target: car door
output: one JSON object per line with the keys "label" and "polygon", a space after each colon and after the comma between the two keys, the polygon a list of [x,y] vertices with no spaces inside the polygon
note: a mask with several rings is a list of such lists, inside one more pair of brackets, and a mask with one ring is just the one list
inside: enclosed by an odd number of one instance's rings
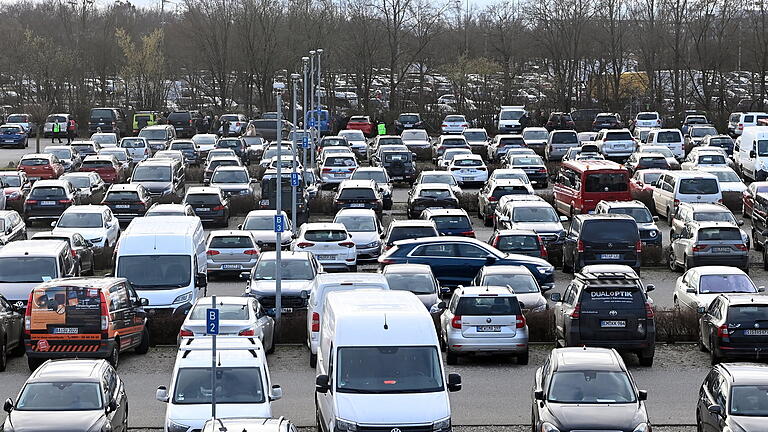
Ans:
{"label": "car door", "polygon": [[[683,306],[688,308],[697,309],[698,305],[697,298],[697,294],[698,290],[696,284],[697,280],[694,271],[687,271],[683,277],[682,282],[682,291],[679,295],[679,301]],[[693,292],[689,292],[689,290],[693,290]]]}
{"label": "car door", "polygon": [[274,335],[274,321],[271,317],[267,315],[265,310],[256,299],[251,299],[252,312],[256,320],[257,325],[261,330],[263,335],[263,339],[262,343],[266,350],[268,350],[272,347]]}
{"label": "car door", "polygon": [[107,245],[115,246],[118,238],[120,229],[119,224],[117,220],[113,215],[110,209],[106,209],[103,213],[102,217],[105,222]]}
{"label": "car door", "polygon": [[581,223],[579,219],[573,219],[570,228],[564,240],[563,245],[563,263],[568,265],[572,267],[574,264],[574,252],[577,245],[579,232]]}
{"label": "car door", "polygon": [[469,284],[471,281],[485,265],[492,265],[498,259],[493,252],[489,251],[478,245],[470,243],[456,243],[458,255],[461,261],[461,265],[454,266],[454,271],[458,280],[463,284]]}
{"label": "car door", "polygon": [[74,248],[78,256],[81,272],[94,270],[94,253],[93,248],[88,246],[85,239],[79,233],[75,233],[72,240]]}
{"label": "car door", "polygon": [[714,327],[716,327],[716,322],[720,317],[720,298],[716,298],[710,305],[703,315],[701,315],[699,322],[700,331],[699,336],[703,345],[710,349],[714,348],[710,345],[711,340],[710,336]]}
{"label": "car door", "polygon": [[573,295],[574,286],[571,282],[566,288],[562,296],[561,301],[554,304],[554,314],[556,330],[556,338],[564,338],[565,332],[565,310],[568,306],[567,303]]}
{"label": "car door", "polygon": [[142,339],[144,328],[146,326],[147,318],[147,312],[141,304],[141,299],[136,292],[130,282],[126,282],[125,286],[131,307],[131,324],[135,329],[136,345],[140,344]]}
{"label": "car door", "polygon": [[719,373],[715,370],[711,370],[705,379],[699,391],[699,395],[697,403],[697,409],[699,416],[698,420],[700,427],[700,431],[705,432],[711,432],[713,431],[710,414],[708,410],[708,407],[715,404],[713,395],[715,392],[715,388],[718,384]]}
{"label": "car door", "polygon": [[0,334],[4,334],[6,339],[6,348],[9,350],[23,343],[21,329],[23,316],[14,310],[4,297],[0,296],[0,328]]}
{"label": "car door", "polygon": [[412,251],[406,259],[406,261],[416,263],[425,264],[429,265],[433,273],[438,280],[443,285],[455,286],[461,283],[460,281],[465,280],[460,275],[464,263],[458,257],[457,247],[455,243],[441,242],[439,243],[430,243],[418,246]]}

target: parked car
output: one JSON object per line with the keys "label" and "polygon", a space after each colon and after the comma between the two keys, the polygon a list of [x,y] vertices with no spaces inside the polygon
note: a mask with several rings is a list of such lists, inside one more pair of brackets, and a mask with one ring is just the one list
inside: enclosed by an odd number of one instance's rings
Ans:
{"label": "parked car", "polygon": [[666,160],[669,170],[677,170],[681,169],[680,164],[675,155],[667,146],[663,145],[650,145],[645,144],[638,146],[636,153],[648,153],[661,154]]}
{"label": "parked car", "polygon": [[[253,210],[247,214],[242,224],[238,226],[238,229],[245,230],[252,232],[255,240],[262,243],[260,247],[262,251],[269,250],[275,250],[276,246],[276,234],[274,231],[274,224],[275,210]],[[286,212],[282,211],[282,216],[285,223],[284,231],[280,235],[281,249],[288,249],[292,239],[295,227],[292,226],[291,221]]]}
{"label": "parked car", "polygon": [[625,264],[636,270],[640,268],[641,260],[642,245],[636,221],[628,215],[622,214],[602,214],[598,215],[591,214],[573,216],[570,227],[565,237],[563,249],[563,271],[570,271],[579,272],[583,266],[602,263]]}
{"label": "parked car", "polygon": [[180,204],[163,204],[155,203],[149,208],[145,214],[146,217],[155,216],[195,216],[194,211],[190,205]]}
{"label": "parked car", "polygon": [[737,226],[728,222],[703,222],[694,221],[686,223],[680,233],[672,236],[672,244],[668,259],[670,269],[674,271],[682,267],[686,270],[701,265],[717,265],[724,264],[741,268],[748,272],[748,248],[745,244],[741,231]]}
{"label": "parked car", "polygon": [[517,194],[522,195],[533,194],[533,190],[531,186],[525,184],[518,179],[510,180],[489,180],[480,190],[478,194],[478,215],[483,221],[486,227],[493,225],[493,221],[498,200],[502,197],[508,195]]}
{"label": "parked car", "polygon": [[357,272],[357,252],[351,235],[342,223],[307,223],[300,226],[297,236],[291,243],[291,251],[307,251],[313,253],[325,270],[341,270],[353,272]]}
{"label": "parked car", "polygon": [[549,307],[542,293],[548,291],[550,287],[540,288],[536,279],[526,267],[522,266],[514,266],[497,265],[484,267],[479,272],[471,284],[477,286],[494,286],[507,287],[517,298],[523,313],[534,312],[541,312],[547,310]]}
{"label": "parked car", "polygon": [[112,213],[111,209],[107,206],[101,205],[81,205],[70,207],[64,211],[57,221],[51,225],[53,234],[77,233],[83,236],[93,247],[97,266],[104,268],[110,265],[113,253],[121,233],[119,221]]}
{"label": "parked car", "polygon": [[[219,336],[243,336],[255,338],[261,341],[265,351],[268,355],[274,351],[274,319],[267,315],[266,311],[255,297],[228,296],[216,296],[216,307],[219,311]],[[204,297],[197,300],[187,315],[179,331],[179,341],[183,344],[185,338],[198,338],[207,336],[207,311],[212,305],[212,297]]]}
{"label": "parked car", "polygon": [[77,141],[72,141],[69,145],[77,151],[83,158],[89,155],[96,155],[101,148],[101,146],[96,142],[88,140],[79,140]]}
{"label": "parked car", "polygon": [[255,207],[256,203],[256,196],[254,188],[255,180],[252,180],[246,167],[230,166],[219,166],[212,174],[209,184],[210,186],[220,188],[225,197],[229,199],[232,205],[238,205],[245,209],[250,209]]}
{"label": "parked car", "polygon": [[137,163],[145,160],[150,157],[150,150],[148,140],[143,137],[127,137],[121,139],[118,147],[126,149],[132,161]]}
{"label": "parked car", "polygon": [[592,123],[592,131],[599,132],[605,129],[619,129],[624,127],[623,123],[619,114],[617,113],[598,113],[595,117]]}
{"label": "parked car", "polygon": [[639,152],[635,152],[629,156],[624,165],[627,169],[630,175],[637,171],[645,169],[654,168],[664,170],[670,170],[671,168],[666,158],[661,153]]}
{"label": "parked car", "polygon": [[720,294],[710,303],[709,307],[698,307],[699,319],[699,347],[701,351],[709,351],[711,362],[714,366],[724,360],[735,360],[740,359],[749,360],[757,358],[768,342],[768,331],[760,328],[760,323],[768,320],[768,302],[764,295],[742,295]]}
{"label": "parked car", "polygon": [[28,179],[33,183],[41,179],[58,179],[64,172],[64,167],[56,156],[52,154],[42,154],[35,153],[23,155],[19,163],[18,170],[26,173]]}
{"label": "parked car", "polygon": [[[300,251],[282,251],[280,265],[281,271],[281,299],[282,313],[285,314],[297,312],[302,315],[307,307],[310,286],[315,277],[323,271],[323,267],[312,252]],[[247,275],[247,284],[244,295],[251,296],[257,299],[271,317],[275,315],[276,301],[276,252],[271,251],[261,253],[256,264]]]}
{"label": "parked car", "polygon": [[46,240],[63,241],[67,243],[75,262],[75,266],[74,275],[80,276],[81,275],[93,276],[96,265],[93,245],[80,234],[75,232],[64,232],[56,234],[49,232],[39,232],[33,235],[31,240]]}
{"label": "parked car", "polygon": [[10,147],[15,146],[22,149],[28,147],[28,132],[21,124],[3,124],[0,128],[0,146],[5,147]]}
{"label": "parked car", "polygon": [[545,188],[548,186],[549,176],[545,162],[539,155],[518,155],[508,157],[508,162],[506,168],[511,169],[522,169],[526,174],[534,188]]}
{"label": "parked car", "polygon": [[[19,356],[24,354],[24,317],[21,312],[21,309],[14,305],[11,305],[4,296],[0,293],[0,317],[3,317],[0,321],[0,334],[2,337],[0,340],[0,372],[5,371],[7,366],[8,356],[11,355]],[[8,426],[4,426],[4,429]]]}
{"label": "parked car", "polygon": [[192,187],[188,189],[182,204],[189,204],[194,210],[196,215],[204,222],[209,222],[217,224],[224,227],[228,226],[230,214],[229,199],[225,197],[220,187]]}
{"label": "parked car", "polygon": [[696,406],[696,421],[703,431],[715,431],[719,432],[740,430],[747,431],[759,430],[768,418],[768,411],[765,406],[764,389],[768,381],[768,371],[765,364],[749,363],[728,363],[714,366],[707,375],[699,390]]}
{"label": "parked car", "polygon": [[768,193],[768,181],[763,181],[761,182],[752,182],[742,193],[742,214],[744,218],[751,218],[753,213],[753,209],[755,201],[757,194],[764,193]]}
{"label": "parked car", "polygon": [[469,127],[469,123],[464,115],[451,114],[453,115],[447,115],[443,120],[441,124],[441,134],[461,134],[465,129]]}
{"label": "parked car", "polygon": [[194,136],[197,131],[197,123],[202,121],[202,115],[197,111],[192,111],[185,110],[181,111],[173,111],[168,114],[167,120],[170,125],[174,127],[175,132],[178,137],[188,138]]}
{"label": "parked car", "polygon": [[417,178],[413,185],[413,187],[432,183],[448,185],[454,194],[458,194],[462,193],[462,190],[455,179],[450,173],[443,171],[422,171]]}
{"label": "parked car", "polygon": [[406,220],[394,220],[390,222],[383,236],[383,252],[392,247],[396,241],[418,238],[429,237],[435,237],[439,235],[435,226],[434,222],[414,219]]}
{"label": "parked car", "polygon": [[366,137],[371,137],[375,135],[375,130],[374,125],[369,116],[351,116],[347,122],[346,129],[353,130],[359,130],[363,132]]}
{"label": "parked car", "polygon": [[110,148],[118,146],[120,138],[114,133],[94,133],[90,138],[90,140],[99,145],[100,148]]}
{"label": "parked car", "polygon": [[628,129],[618,129],[612,130],[602,129],[598,134],[594,141],[606,159],[617,161],[621,162],[625,160],[636,150],[637,144],[631,133]]}
{"label": "parked car", "polygon": [[722,201],[722,195],[717,177],[711,174],[694,171],[683,170],[663,173],[654,185],[653,194],[654,209],[660,217],[665,217],[670,226],[680,202],[688,202],[717,203]]}
{"label": "parked car", "polygon": [[522,132],[522,136],[527,147],[534,150],[538,155],[543,157],[545,154],[545,149],[547,146],[549,137],[549,133],[547,129],[542,127],[526,127]]}
{"label": "parked car", "polygon": [[338,211],[333,219],[333,223],[339,223],[345,226],[355,246],[358,260],[371,259],[376,259],[381,254],[382,248],[381,238],[383,234],[383,228],[375,211],[371,209],[345,208]]}
{"label": "parked car", "polygon": [[559,112],[552,112],[549,117],[545,125],[546,129],[551,132],[557,129],[565,130],[570,129],[575,129],[576,125],[572,119],[571,114],[567,113]]}
{"label": "parked car", "polygon": [[561,160],[569,148],[575,147],[579,147],[580,145],[576,132],[572,130],[551,130],[545,149],[544,156],[546,160],[551,161]]}
{"label": "parked car", "polygon": [[7,124],[16,124],[22,126],[27,133],[28,136],[32,137],[36,137],[38,132],[38,125],[33,122],[33,116],[29,114],[25,113],[11,113],[6,117],[5,122]]}
{"label": "parked car", "polygon": [[27,240],[27,228],[23,219],[16,210],[0,210],[0,246],[5,245],[16,240]]}
{"label": "parked car", "polygon": [[0,172],[0,187],[2,187],[6,203],[5,208],[17,210],[19,213],[23,212],[23,205],[31,188],[31,183],[28,179],[26,173],[23,171],[6,171],[4,172]]}
{"label": "parked car", "polygon": [[121,184],[110,186],[101,202],[102,205],[106,205],[112,210],[113,214],[121,223],[131,222],[134,218],[144,216],[148,209],[152,206],[155,201],[146,189],[141,184]]}
{"label": "parked car", "polygon": [[495,230],[488,241],[490,245],[505,253],[533,256],[544,259],[548,259],[548,253],[544,242],[538,234],[534,230],[514,229],[507,229],[505,230]]}
{"label": "parked car", "polygon": [[125,135],[128,135],[131,130],[127,117],[123,109],[112,107],[97,107],[91,109],[88,124],[88,130],[89,134],[100,132],[113,132],[120,138]]}
{"label": "parked car", "polygon": [[355,156],[351,154],[349,155],[344,154],[340,155],[330,154],[325,156],[322,160],[318,161],[319,180],[323,186],[336,186],[345,180],[349,179],[358,166]]}
{"label": "parked car", "polygon": [[83,162],[79,172],[96,172],[102,179],[106,183],[111,184],[124,182],[128,176],[122,164],[112,155],[97,155],[93,156],[87,156]]}
{"label": "parked car", "polygon": [[[242,114],[225,114],[219,117],[219,122],[229,122],[229,126],[227,136],[238,136],[242,134],[248,124],[248,120],[246,116]],[[217,132],[221,137],[225,136],[222,125]]]}
{"label": "parked car", "polygon": [[393,264],[385,267],[382,272],[388,283],[390,290],[399,291],[408,291],[414,294],[423,303],[427,310],[438,304],[441,289],[429,266],[421,264]]}
{"label": "parked car", "polygon": [[648,247],[655,248],[660,252],[662,247],[662,234],[656,223],[659,219],[658,216],[653,216],[645,204],[636,200],[631,201],[600,201],[595,208],[595,214],[625,214],[631,216],[637,224],[644,252]]}
{"label": "parked car", "polygon": [[463,185],[472,183],[477,184],[486,182],[488,178],[488,168],[485,164],[481,156],[476,154],[460,154],[455,156],[448,166],[447,169],[454,177],[460,185]]}
{"label": "parked car", "polygon": [[24,203],[24,217],[27,224],[34,220],[43,219],[57,219],[65,210],[71,206],[81,204],[79,191],[67,180],[39,180],[33,185],[27,198]]}
{"label": "parked car", "polygon": [[104,148],[99,151],[98,156],[113,156],[121,166],[123,171],[126,178],[129,177],[132,170],[133,165],[133,161],[126,149],[117,147],[112,148]]}
{"label": "parked car", "polygon": [[718,265],[704,266],[692,268],[677,278],[673,292],[673,300],[675,307],[690,312],[696,312],[700,307],[708,308],[713,300],[720,294],[758,294],[764,292],[765,286],[756,287],[751,278],[743,271],[735,267]]}

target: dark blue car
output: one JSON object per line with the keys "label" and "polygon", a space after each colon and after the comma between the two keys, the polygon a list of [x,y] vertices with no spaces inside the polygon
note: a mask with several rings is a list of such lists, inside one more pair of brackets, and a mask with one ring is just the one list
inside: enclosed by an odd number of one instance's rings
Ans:
{"label": "dark blue car", "polygon": [[492,265],[523,265],[534,275],[541,286],[550,288],[554,286],[554,267],[545,260],[539,258],[514,254],[506,254],[491,246],[486,243],[471,238],[452,236],[441,236],[399,241],[378,259],[381,267],[391,264],[408,263],[429,265],[441,285],[446,286],[469,285],[482,267]]}
{"label": "dark blue car", "polygon": [[27,145],[27,134],[24,128],[20,125],[7,124],[0,126],[0,146],[5,147],[12,147],[25,148]]}

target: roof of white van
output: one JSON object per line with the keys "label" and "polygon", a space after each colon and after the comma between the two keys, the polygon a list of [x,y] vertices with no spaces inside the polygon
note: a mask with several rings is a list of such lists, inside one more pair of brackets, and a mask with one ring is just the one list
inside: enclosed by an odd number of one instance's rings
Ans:
{"label": "roof of white van", "polygon": [[135,218],[121,236],[118,245],[118,254],[128,255],[145,254],[158,249],[163,253],[188,255],[195,246],[190,246],[195,241],[194,233],[201,225],[199,218],[192,216],[156,216],[148,218]]}
{"label": "roof of white van", "polygon": [[[329,284],[344,284],[353,285],[356,283],[381,283],[388,286],[388,283],[385,277],[379,273],[358,273],[354,272],[352,273],[326,273],[318,274],[316,278],[318,285]],[[342,224],[333,224],[337,226]]]}
{"label": "roof of white van", "polygon": [[158,216],[150,218],[134,218],[126,229],[122,235],[124,237],[129,234],[134,235],[192,235],[197,227],[201,225],[200,219],[194,216]]}
{"label": "roof of white van", "polygon": [[[258,366],[266,362],[266,354],[259,338],[233,337],[217,337],[218,362],[216,366],[230,367]],[[208,337],[198,337],[182,340],[177,356],[176,367],[211,367],[211,353],[210,349],[212,338]],[[186,350],[187,346],[193,349]]]}
{"label": "roof of white van", "polygon": [[717,180],[717,177],[713,174],[701,171],[695,170],[678,170],[676,171],[668,171],[665,173],[675,177],[682,178],[712,178]]}
{"label": "roof of white van", "polygon": [[335,346],[400,346],[434,344],[438,343],[433,320],[421,302],[413,293],[405,291],[359,290],[333,292],[328,294],[327,302],[334,310],[336,326]]}

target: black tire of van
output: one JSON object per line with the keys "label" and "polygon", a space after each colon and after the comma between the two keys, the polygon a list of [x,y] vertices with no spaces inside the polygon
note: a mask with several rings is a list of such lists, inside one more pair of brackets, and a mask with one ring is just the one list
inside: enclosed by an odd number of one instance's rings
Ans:
{"label": "black tire of van", "polygon": [[528,365],[529,361],[529,352],[527,349],[524,354],[520,354],[516,356],[516,361],[518,365]]}
{"label": "black tire of van", "polygon": [[639,362],[641,366],[646,367],[650,367],[653,365],[654,357],[654,352],[651,352],[650,355],[646,355],[642,351],[638,353]]}
{"label": "black tire of van", "polygon": [[310,354],[309,363],[310,367],[315,368],[317,363],[317,354]]}
{"label": "black tire of van", "polygon": [[118,340],[115,340],[110,355],[105,359],[117,370],[119,363],[120,347],[119,342]]}
{"label": "black tire of van", "polygon": [[142,337],[140,342],[135,348],[135,352],[138,354],[145,354],[148,352],[150,345],[150,337],[149,332],[145,323],[145,327],[142,333]]}
{"label": "black tire of van", "polygon": [[446,363],[449,365],[456,365],[458,362],[458,355],[452,352],[451,351],[449,347],[446,351]]}

